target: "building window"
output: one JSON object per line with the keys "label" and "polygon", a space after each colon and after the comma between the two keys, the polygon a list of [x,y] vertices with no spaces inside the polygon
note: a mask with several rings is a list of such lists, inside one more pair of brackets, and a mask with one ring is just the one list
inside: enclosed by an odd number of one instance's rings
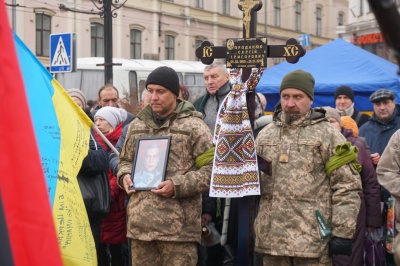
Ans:
{"label": "building window", "polygon": [[338,15],[338,26],[340,26],[344,25],[344,14],[340,12]]}
{"label": "building window", "polygon": [[130,32],[130,58],[133,59],[141,59],[141,31],[135,29],[131,29]]}
{"label": "building window", "polygon": [[225,15],[229,15],[230,13],[230,0],[223,0],[222,3],[222,13]]}
{"label": "building window", "polygon": [[175,40],[174,36],[168,35],[166,35],[165,38],[165,59],[170,60],[174,60],[174,51],[175,43],[174,45]]}
{"label": "building window", "polygon": [[360,16],[363,14],[364,5],[364,1],[366,0],[360,0],[360,14],[359,12]]}
{"label": "building window", "polygon": [[203,9],[204,7],[204,0],[196,0],[196,8],[200,8]]}
{"label": "building window", "polygon": [[296,26],[295,24],[296,31],[301,31],[301,2],[297,1],[296,0],[295,9],[295,20]]}
{"label": "building window", "polygon": [[318,7],[317,6],[316,13],[316,34],[317,36],[321,36],[322,26],[322,9]]}
{"label": "building window", "polygon": [[198,38],[195,42],[195,47],[196,49],[201,46],[201,45],[203,42],[203,40],[199,39]]}
{"label": "building window", "polygon": [[281,25],[281,4],[280,0],[274,0],[274,9],[275,19],[274,23],[275,21],[275,26],[276,26],[280,27]]}
{"label": "building window", "polygon": [[281,58],[273,58],[274,65],[277,65],[285,61],[285,59]]}
{"label": "building window", "polygon": [[51,16],[43,14],[36,14],[36,55],[39,56],[49,56],[49,48],[51,29]]}
{"label": "building window", "polygon": [[99,57],[104,56],[104,29],[103,25],[102,25],[98,23],[91,23],[91,56],[94,57]]}
{"label": "building window", "polygon": [[[201,45],[203,42],[204,41],[200,39],[196,39],[195,42],[195,49],[196,49],[201,46]],[[196,61],[200,61],[200,59],[196,57]]]}

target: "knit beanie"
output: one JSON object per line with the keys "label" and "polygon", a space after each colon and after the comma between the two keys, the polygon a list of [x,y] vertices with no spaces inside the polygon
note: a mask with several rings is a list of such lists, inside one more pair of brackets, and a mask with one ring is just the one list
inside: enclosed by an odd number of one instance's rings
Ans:
{"label": "knit beanie", "polygon": [[340,112],[336,109],[328,106],[322,108],[325,109],[327,116],[336,120],[340,125],[341,127],[342,125]]}
{"label": "knit beanie", "polygon": [[342,125],[344,128],[352,130],[353,134],[354,137],[358,137],[359,131],[359,129],[354,119],[353,119],[349,116],[343,116],[341,117]]}
{"label": "knit beanie", "polygon": [[127,111],[121,108],[111,107],[112,106],[108,106],[100,108],[97,112],[96,111],[95,117],[101,117],[105,119],[113,128],[116,128],[120,123],[124,122],[127,118]]}
{"label": "knit beanie", "polygon": [[151,84],[160,85],[168,89],[173,92],[176,96],[179,96],[179,88],[180,90],[179,80],[178,76],[175,70],[169,67],[165,66],[161,66],[152,71],[147,78],[145,85],[147,89],[148,84]]}
{"label": "knit beanie", "polygon": [[306,72],[301,69],[290,72],[283,77],[280,87],[280,94],[284,89],[289,88],[295,88],[300,90],[307,94],[313,101],[314,97],[314,88],[315,80],[311,74],[312,73]]}
{"label": "knit beanie", "polygon": [[87,102],[86,98],[84,94],[81,90],[74,88],[72,88],[67,90],[68,94],[72,97],[75,97],[81,100],[83,106],[83,110],[87,109],[86,108]]}
{"label": "knit beanie", "polygon": [[354,101],[354,92],[350,87],[346,86],[341,86],[337,88],[334,94],[335,101],[339,95],[344,95],[348,97],[353,103]]}

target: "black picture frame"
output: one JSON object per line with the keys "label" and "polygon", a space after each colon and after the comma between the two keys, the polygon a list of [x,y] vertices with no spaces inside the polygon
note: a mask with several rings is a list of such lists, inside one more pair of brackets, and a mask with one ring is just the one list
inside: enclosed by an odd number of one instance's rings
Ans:
{"label": "black picture frame", "polygon": [[171,140],[171,136],[155,136],[153,137],[142,137],[137,140],[134,159],[132,165],[132,171],[131,178],[134,185],[129,188],[132,190],[146,190],[157,189],[158,184],[165,181],[166,170]]}

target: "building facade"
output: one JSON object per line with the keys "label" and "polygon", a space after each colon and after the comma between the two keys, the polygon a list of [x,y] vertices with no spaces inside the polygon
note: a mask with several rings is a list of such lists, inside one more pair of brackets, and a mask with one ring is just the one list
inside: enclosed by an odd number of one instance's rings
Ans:
{"label": "building facade", "polygon": [[[104,19],[98,14],[102,4],[94,0],[68,0],[64,1],[52,0],[42,1],[38,0],[7,0],[7,8],[10,22],[17,34],[47,67],[49,63],[49,34],[73,32],[77,35],[77,57],[104,57],[104,38],[112,38],[113,49],[113,57],[141,59],[149,59],[196,60],[195,50],[204,40],[208,40],[217,46],[225,45],[226,38],[241,38],[243,34],[243,13],[238,6],[239,0],[127,0],[123,6],[113,12],[116,16],[112,20],[112,37],[104,35]],[[257,37],[267,36],[269,45],[285,44],[289,38],[296,38],[303,34],[310,34],[311,45],[307,50],[320,46],[338,37],[336,30],[337,26],[347,24],[348,0],[317,0],[313,1],[297,0],[269,0],[263,1],[263,6],[257,13]],[[283,59],[268,59],[268,67],[280,63]],[[113,1],[111,2],[117,6],[125,1]]]}
{"label": "building facade", "polygon": [[[337,27],[337,34],[344,39],[358,46],[392,62],[393,63],[398,64],[393,51],[385,44],[378,24],[372,11],[369,6],[368,0],[349,0],[348,23]],[[398,8],[400,5],[400,0],[394,0]]]}

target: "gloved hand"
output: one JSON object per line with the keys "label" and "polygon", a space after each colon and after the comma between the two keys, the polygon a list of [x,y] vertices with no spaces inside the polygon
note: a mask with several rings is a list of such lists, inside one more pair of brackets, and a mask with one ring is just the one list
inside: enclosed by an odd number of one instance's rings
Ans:
{"label": "gloved hand", "polygon": [[347,239],[336,237],[334,237],[330,240],[329,245],[329,252],[330,256],[337,255],[343,255],[350,256],[352,253],[352,241],[351,239]]}

